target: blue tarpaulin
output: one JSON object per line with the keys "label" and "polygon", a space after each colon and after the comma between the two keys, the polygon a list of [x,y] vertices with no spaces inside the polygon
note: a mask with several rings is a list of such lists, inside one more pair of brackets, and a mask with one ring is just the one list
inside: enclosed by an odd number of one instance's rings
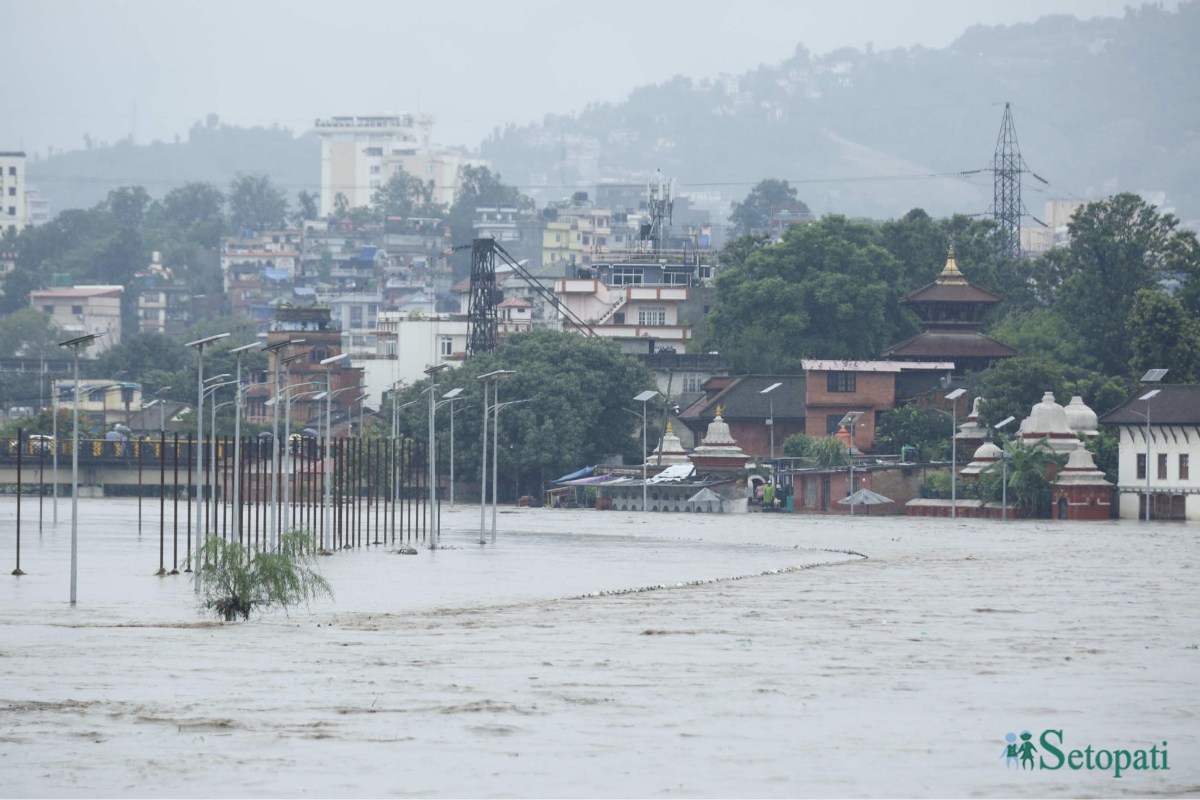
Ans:
{"label": "blue tarpaulin", "polygon": [[564,476],[551,482],[555,484],[560,484],[569,481],[591,476],[594,473],[596,466],[589,466]]}

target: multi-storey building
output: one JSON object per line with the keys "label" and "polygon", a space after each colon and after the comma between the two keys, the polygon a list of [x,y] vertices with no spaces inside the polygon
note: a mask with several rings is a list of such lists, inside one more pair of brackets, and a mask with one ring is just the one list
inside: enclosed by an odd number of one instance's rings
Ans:
{"label": "multi-storey building", "polygon": [[394,175],[404,171],[426,184],[432,183],[430,198],[433,202],[449,205],[454,199],[460,170],[465,166],[486,163],[468,158],[461,150],[433,145],[431,138],[433,118],[427,115],[407,114],[338,116],[317,120],[314,125],[322,143],[320,212],[323,217],[333,214],[341,207],[350,208],[373,205],[374,194]]}
{"label": "multi-storey building", "polygon": [[152,261],[146,270],[136,273],[138,332],[180,335],[192,320],[190,291],[184,283],[175,279],[170,269],[162,265],[160,252],[152,253]]}
{"label": "multi-storey building", "polygon": [[73,337],[97,333],[101,337],[88,349],[89,355],[95,356],[121,343],[121,304],[124,287],[112,285],[82,285],[31,291],[30,296],[30,306],[43,311],[50,315],[52,323]]}
{"label": "multi-storey building", "polygon": [[[80,380],[78,406],[82,426],[95,432],[105,430],[118,423],[128,425],[133,414],[142,408],[143,393],[141,384],[103,379]],[[53,380],[53,401],[55,409],[72,408],[75,402],[75,382],[73,378]]]}
{"label": "multi-storey building", "polygon": [[29,224],[26,202],[27,189],[25,181],[26,154],[22,151],[0,151],[0,232],[18,232]]}

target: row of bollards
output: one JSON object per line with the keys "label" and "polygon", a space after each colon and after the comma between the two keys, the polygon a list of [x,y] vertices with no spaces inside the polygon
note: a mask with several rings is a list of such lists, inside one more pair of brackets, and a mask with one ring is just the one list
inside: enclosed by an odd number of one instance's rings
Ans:
{"label": "row of bollards", "polygon": [[[191,570],[193,551],[206,535],[236,541],[251,552],[264,552],[278,542],[280,533],[300,529],[312,532],[324,550],[428,542],[438,529],[440,508],[430,509],[425,446],[408,438],[297,438],[276,452],[268,439],[216,437],[205,441],[204,476],[195,474],[197,444],[193,436],[161,435],[157,440],[80,440],[80,485],[101,487],[101,494],[137,494],[137,533],[141,536],[145,517],[143,504],[147,497],[158,499],[159,575]],[[70,472],[71,443],[29,437],[19,430],[16,438],[0,440],[0,470],[7,472],[0,484],[16,487],[16,576],[21,573],[22,497],[35,492],[39,499],[38,528],[42,531],[44,498],[51,487],[54,498],[71,493]],[[171,545],[170,571],[166,559],[168,538]],[[273,515],[270,508],[272,496],[276,504]]]}

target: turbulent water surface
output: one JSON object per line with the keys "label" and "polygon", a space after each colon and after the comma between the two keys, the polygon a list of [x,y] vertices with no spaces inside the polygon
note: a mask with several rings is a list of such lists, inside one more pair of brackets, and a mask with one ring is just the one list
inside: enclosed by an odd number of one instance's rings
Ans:
{"label": "turbulent water surface", "polygon": [[[337,595],[314,606],[231,624],[213,622],[199,611],[189,574],[158,577],[158,525],[148,507],[138,534],[136,500],[81,500],[78,603],[69,607],[70,505],[38,532],[36,501],[24,501],[21,577],[13,577],[15,500],[9,496],[0,509],[0,793],[4,796],[553,796],[1134,795],[1200,793],[1200,582],[1196,525],[1012,523],[775,515],[682,515],[523,509],[500,514],[497,545],[478,546],[478,507],[444,512],[442,550],[397,556],[389,546],[344,550],[319,562]],[[1134,749],[1169,742],[1169,771],[1021,770],[1004,766],[1007,731],[1061,729],[1068,746]]]}

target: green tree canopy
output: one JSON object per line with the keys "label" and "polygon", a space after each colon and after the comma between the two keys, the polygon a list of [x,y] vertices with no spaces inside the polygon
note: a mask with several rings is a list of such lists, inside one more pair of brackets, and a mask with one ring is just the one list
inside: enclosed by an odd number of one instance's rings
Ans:
{"label": "green tree canopy", "polygon": [[1163,213],[1136,195],[1124,193],[1107,200],[1090,203],[1077,211],[1069,225],[1071,245],[1048,263],[1054,268],[1041,271],[1042,293],[1053,298],[1053,307],[1073,322],[1105,375],[1125,375],[1133,353],[1127,327],[1137,290],[1156,288],[1163,280],[1184,279],[1188,297],[1200,272],[1200,248],[1193,232],[1178,230],[1178,220],[1170,213]]}
{"label": "green tree canopy", "polygon": [[735,202],[730,205],[732,210],[729,220],[736,235],[745,235],[767,226],[774,211],[783,208],[789,208],[808,213],[808,206],[798,199],[796,189],[790,186],[786,180],[764,179],[753,188],[742,202]]}
{"label": "green tree canopy", "polygon": [[247,175],[239,173],[232,182],[228,196],[230,228],[237,233],[244,230],[259,231],[282,227],[287,216],[288,204],[287,198],[283,191],[275,187],[268,176],[264,174]]}
{"label": "green tree canopy", "polygon": [[1200,319],[1187,311],[1181,301],[1163,291],[1142,289],[1136,293],[1127,323],[1128,335],[1132,351],[1130,366],[1132,375],[1140,375],[1150,368],[1164,368],[1169,370],[1170,381],[1177,383],[1191,383],[1200,379]]}
{"label": "green tree canopy", "polygon": [[25,307],[0,317],[0,358],[10,358],[15,357],[36,358],[42,356],[61,358],[62,352],[56,343],[69,338],[51,322],[50,316],[39,309]]}
{"label": "green tree canopy", "polygon": [[720,350],[738,372],[799,372],[801,358],[874,358],[888,345],[916,332],[915,320],[901,311],[901,265],[879,242],[878,226],[831,215],[811,225],[790,227],[779,244],[756,247],[736,239],[717,281],[718,297],[706,320],[704,350]]}
{"label": "green tree canopy", "polygon": [[[537,494],[543,484],[566,473],[617,454],[640,463],[641,441],[633,435],[640,430],[640,405],[631,400],[636,394],[654,386],[653,377],[636,359],[621,352],[615,343],[599,339],[587,339],[577,334],[538,329],[512,337],[492,354],[480,355],[438,378],[439,394],[457,386],[465,389],[456,402],[457,409],[472,408],[456,421],[456,454],[459,476],[479,475],[482,391],[478,375],[501,369],[514,370],[514,375],[500,383],[500,401],[529,399],[525,402],[500,411],[499,477],[501,493]],[[401,411],[402,431],[418,440],[425,440],[427,406],[421,401]],[[428,384],[424,380],[404,390],[395,400],[400,404],[419,399]],[[443,422],[446,410],[438,413]]]}
{"label": "green tree canopy", "polygon": [[446,213],[446,208],[433,202],[435,183],[431,178],[427,183],[401,169],[395,174],[374,194],[373,201],[381,216],[440,218]]}

